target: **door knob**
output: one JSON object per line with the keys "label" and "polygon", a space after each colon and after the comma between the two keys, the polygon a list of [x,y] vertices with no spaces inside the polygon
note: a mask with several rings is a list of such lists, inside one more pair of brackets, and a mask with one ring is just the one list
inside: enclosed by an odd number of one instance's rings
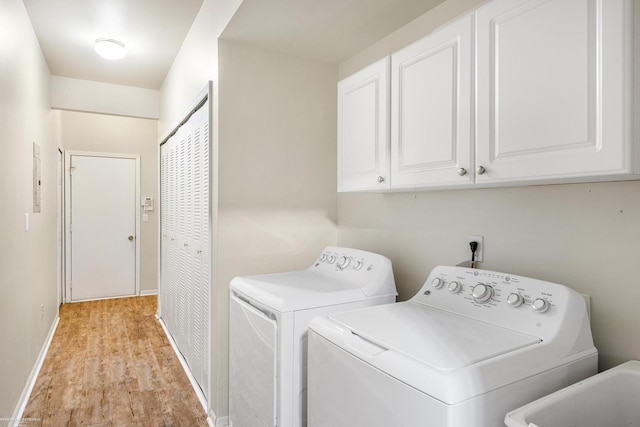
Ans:
{"label": "door knob", "polygon": [[128,240],[131,241],[135,240],[134,239],[134,237],[135,236],[132,235],[128,236]]}

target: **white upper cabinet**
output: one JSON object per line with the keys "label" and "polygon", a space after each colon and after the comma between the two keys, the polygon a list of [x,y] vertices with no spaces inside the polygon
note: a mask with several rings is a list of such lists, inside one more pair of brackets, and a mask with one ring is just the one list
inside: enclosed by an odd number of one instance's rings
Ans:
{"label": "white upper cabinet", "polygon": [[515,183],[562,182],[613,178],[633,173],[633,161],[631,106],[631,4],[624,0],[495,0],[476,10],[477,61],[476,163],[486,171],[476,176],[476,183]]}
{"label": "white upper cabinet", "polygon": [[[634,80],[638,74],[633,66],[640,58],[634,55],[632,0],[491,0],[467,15],[442,26],[424,38],[393,54],[390,63],[385,59],[339,82],[338,155],[340,191],[378,190],[398,190],[500,186],[633,179],[640,179],[640,149],[633,137],[638,114],[632,107],[640,104],[640,96],[634,98]],[[387,119],[391,125],[387,135]]]}
{"label": "white upper cabinet", "polygon": [[389,135],[388,131],[389,111],[388,83],[389,77],[389,59],[385,58],[338,82],[338,191],[348,191],[389,190]]}
{"label": "white upper cabinet", "polygon": [[472,98],[472,17],[467,15],[392,55],[391,60],[391,189],[405,189],[469,184],[473,183],[473,160],[471,120],[472,116],[471,102]]}

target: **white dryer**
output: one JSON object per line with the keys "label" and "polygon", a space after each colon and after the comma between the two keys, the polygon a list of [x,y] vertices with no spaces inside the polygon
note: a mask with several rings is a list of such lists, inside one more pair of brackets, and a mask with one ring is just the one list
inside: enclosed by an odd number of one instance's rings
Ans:
{"label": "white dryer", "polygon": [[593,344],[585,301],[581,295],[562,285],[496,272],[460,267],[436,267],[418,293],[410,301],[340,313],[314,319],[309,326],[308,389],[308,426],[313,427],[494,427],[503,426],[505,414],[527,402],[595,374],[597,370],[597,351]]}
{"label": "white dryer", "polygon": [[396,292],[391,263],[385,256],[349,248],[328,247],[310,267],[304,270],[247,277],[235,277],[230,285],[229,376],[229,409],[230,425],[234,427],[294,427],[306,426],[306,387],[307,327],[310,320],[317,316],[374,305],[395,302]]}

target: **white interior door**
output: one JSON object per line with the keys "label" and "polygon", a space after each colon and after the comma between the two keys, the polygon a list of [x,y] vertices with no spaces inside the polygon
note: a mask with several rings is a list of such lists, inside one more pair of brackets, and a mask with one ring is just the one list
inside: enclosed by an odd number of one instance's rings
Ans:
{"label": "white interior door", "polygon": [[70,155],[70,217],[71,259],[70,292],[72,301],[101,298],[135,295],[136,291],[136,158],[109,157],[82,155]]}

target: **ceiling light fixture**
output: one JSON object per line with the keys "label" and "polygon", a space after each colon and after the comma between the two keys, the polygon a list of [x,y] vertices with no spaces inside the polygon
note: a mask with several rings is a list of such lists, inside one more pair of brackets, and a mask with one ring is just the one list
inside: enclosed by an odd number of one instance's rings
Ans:
{"label": "ceiling light fixture", "polygon": [[95,51],[101,56],[107,59],[112,60],[117,60],[122,59],[126,55],[125,44],[119,41],[112,39],[104,38],[100,38],[95,40]]}

